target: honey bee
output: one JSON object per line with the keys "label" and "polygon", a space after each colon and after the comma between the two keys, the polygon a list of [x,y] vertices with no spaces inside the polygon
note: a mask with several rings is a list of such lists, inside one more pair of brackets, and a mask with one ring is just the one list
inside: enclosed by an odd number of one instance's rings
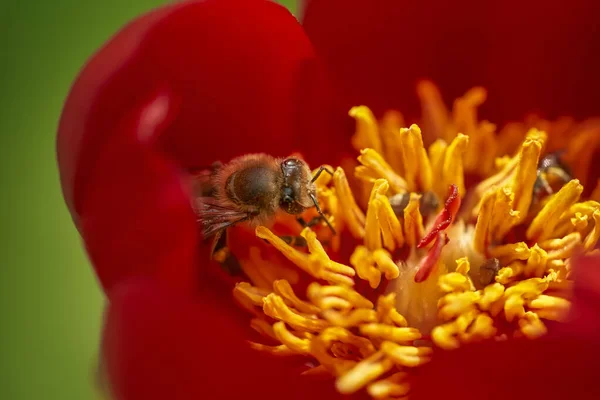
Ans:
{"label": "honey bee", "polygon": [[196,211],[204,239],[215,236],[211,256],[226,246],[224,234],[228,228],[241,223],[245,223],[252,227],[271,224],[279,210],[298,216],[297,220],[304,226],[309,225],[299,216],[306,210],[315,207],[320,219],[324,221],[335,235],[335,230],[320,208],[316,195],[315,182],[322,172],[333,173],[322,166],[312,177],[312,172],[304,161],[297,158],[276,158],[266,154],[251,154],[236,158],[225,164],[215,163],[208,169],[195,173]]}
{"label": "honey bee", "polygon": [[544,194],[548,195],[553,194],[555,189],[570,181],[572,177],[570,169],[559,159],[563,152],[561,150],[556,152],[550,153],[543,157],[538,164],[537,177],[534,186],[534,198],[538,199]]}

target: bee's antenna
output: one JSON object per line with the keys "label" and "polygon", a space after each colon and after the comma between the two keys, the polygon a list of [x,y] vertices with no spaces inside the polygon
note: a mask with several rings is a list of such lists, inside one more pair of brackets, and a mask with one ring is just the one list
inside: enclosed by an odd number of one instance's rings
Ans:
{"label": "bee's antenna", "polygon": [[331,230],[334,235],[336,235],[336,231],[335,230],[320,208],[316,196],[312,193],[309,194],[319,215],[323,218],[328,226]]}

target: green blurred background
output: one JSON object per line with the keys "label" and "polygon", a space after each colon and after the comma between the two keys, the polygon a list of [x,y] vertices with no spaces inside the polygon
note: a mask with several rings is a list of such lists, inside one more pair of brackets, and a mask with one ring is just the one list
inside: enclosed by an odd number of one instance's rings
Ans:
{"label": "green blurred background", "polygon": [[[61,195],[55,158],[55,133],[63,102],[78,71],[89,56],[126,22],[137,15],[167,2],[163,0],[106,0],[93,2],[77,0],[50,0],[33,4],[26,2],[3,2],[0,13],[0,117],[1,185],[4,193],[1,197],[2,261],[0,268],[1,317],[4,322],[0,332],[0,400],[43,399],[81,400],[97,398],[91,380],[99,339],[104,299],[69,216]],[[285,0],[280,2],[295,12],[295,0]]]}

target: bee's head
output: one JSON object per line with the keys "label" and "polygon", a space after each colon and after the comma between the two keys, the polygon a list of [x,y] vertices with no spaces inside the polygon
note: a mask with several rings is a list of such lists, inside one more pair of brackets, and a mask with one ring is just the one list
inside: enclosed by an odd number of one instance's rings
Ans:
{"label": "bee's head", "polygon": [[311,172],[307,165],[304,161],[294,158],[287,158],[281,164],[281,168],[283,175],[280,198],[280,207],[288,213],[296,215],[301,213],[307,208],[313,206],[310,195],[314,190],[314,185],[310,182],[311,178]]}

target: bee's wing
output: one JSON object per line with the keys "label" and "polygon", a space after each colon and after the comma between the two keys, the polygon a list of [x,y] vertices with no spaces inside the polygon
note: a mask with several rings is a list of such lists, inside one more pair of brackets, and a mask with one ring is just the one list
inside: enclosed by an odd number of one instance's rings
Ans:
{"label": "bee's wing", "polygon": [[196,209],[199,221],[202,227],[202,233],[205,239],[225,229],[233,225],[244,221],[250,218],[250,214],[226,206],[220,205],[213,197],[201,197],[196,200]]}

